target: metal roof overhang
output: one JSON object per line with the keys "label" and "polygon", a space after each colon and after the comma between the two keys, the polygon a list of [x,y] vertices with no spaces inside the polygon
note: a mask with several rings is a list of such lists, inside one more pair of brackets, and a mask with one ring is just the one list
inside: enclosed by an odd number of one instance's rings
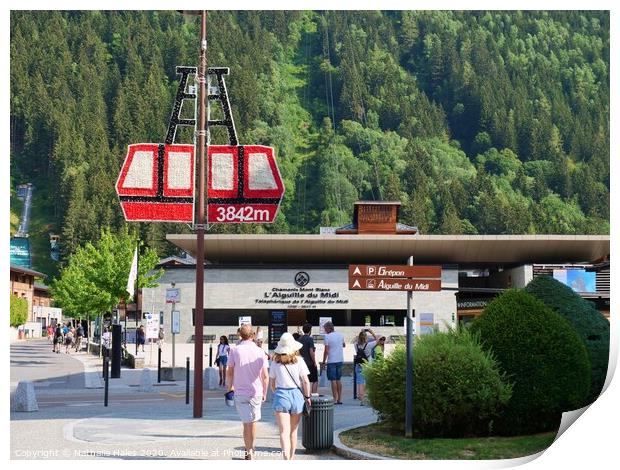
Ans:
{"label": "metal roof overhang", "polygon": [[16,272],[24,274],[34,276],[32,277],[40,278],[44,279],[48,277],[46,274],[30,269],[20,266],[11,264],[10,266],[10,270]]}
{"label": "metal roof overhang", "polygon": [[[468,263],[477,264],[490,263],[513,264],[544,263],[589,262],[599,260],[610,254],[610,237],[603,235],[417,235],[289,235],[285,234],[269,235],[208,235],[204,237],[206,259],[212,262],[225,263],[277,263],[296,264],[300,263],[321,264],[366,263],[374,262],[402,264],[412,255],[416,264],[427,263]],[[167,240],[196,257],[196,236],[191,234],[167,234]]]}

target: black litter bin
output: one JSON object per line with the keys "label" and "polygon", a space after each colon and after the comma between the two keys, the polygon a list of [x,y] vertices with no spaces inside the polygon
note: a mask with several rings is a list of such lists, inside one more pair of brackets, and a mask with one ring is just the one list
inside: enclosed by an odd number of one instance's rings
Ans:
{"label": "black litter bin", "polygon": [[333,413],[334,403],[332,398],[322,395],[311,397],[312,406],[310,416],[302,418],[302,445],[306,450],[311,451],[327,450],[331,448],[333,444]]}

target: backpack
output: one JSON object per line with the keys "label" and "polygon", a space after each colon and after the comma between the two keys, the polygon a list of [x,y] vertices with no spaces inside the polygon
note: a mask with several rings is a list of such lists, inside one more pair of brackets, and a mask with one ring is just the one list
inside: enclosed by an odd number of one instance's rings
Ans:
{"label": "backpack", "polygon": [[360,350],[360,348],[358,344],[356,344],[356,354],[354,358],[354,363],[357,364],[361,364],[368,361],[368,357],[365,350],[366,346],[366,342]]}

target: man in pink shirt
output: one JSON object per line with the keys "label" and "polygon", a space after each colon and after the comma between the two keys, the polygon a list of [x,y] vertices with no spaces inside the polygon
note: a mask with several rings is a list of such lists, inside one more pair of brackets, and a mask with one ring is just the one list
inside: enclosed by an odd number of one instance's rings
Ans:
{"label": "man in pink shirt", "polygon": [[230,351],[227,366],[227,382],[229,386],[229,391],[234,390],[234,399],[236,408],[243,423],[243,433],[246,452],[245,459],[251,459],[254,449],[256,423],[261,417],[261,406],[266,397],[269,378],[267,357],[262,349],[256,346],[252,339],[253,334],[251,325],[245,324],[238,330],[242,341]]}

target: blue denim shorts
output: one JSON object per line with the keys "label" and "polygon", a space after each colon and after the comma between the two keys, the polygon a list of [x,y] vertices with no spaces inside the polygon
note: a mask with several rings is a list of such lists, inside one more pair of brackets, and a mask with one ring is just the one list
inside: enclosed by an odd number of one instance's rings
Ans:
{"label": "blue denim shorts", "polygon": [[341,380],[342,372],[342,362],[337,362],[339,363],[327,363],[326,368],[327,379],[331,381],[340,380]]}
{"label": "blue denim shorts", "polygon": [[357,385],[365,385],[365,378],[362,371],[362,367],[361,364],[355,364],[356,382]]}
{"label": "blue denim shorts", "polygon": [[272,407],[275,412],[281,412],[293,414],[298,414],[303,411],[304,399],[300,390],[296,388],[276,388],[276,389],[272,397]]}
{"label": "blue denim shorts", "polygon": [[219,365],[224,366],[228,365],[227,364],[227,361],[228,357],[226,356],[219,356]]}

